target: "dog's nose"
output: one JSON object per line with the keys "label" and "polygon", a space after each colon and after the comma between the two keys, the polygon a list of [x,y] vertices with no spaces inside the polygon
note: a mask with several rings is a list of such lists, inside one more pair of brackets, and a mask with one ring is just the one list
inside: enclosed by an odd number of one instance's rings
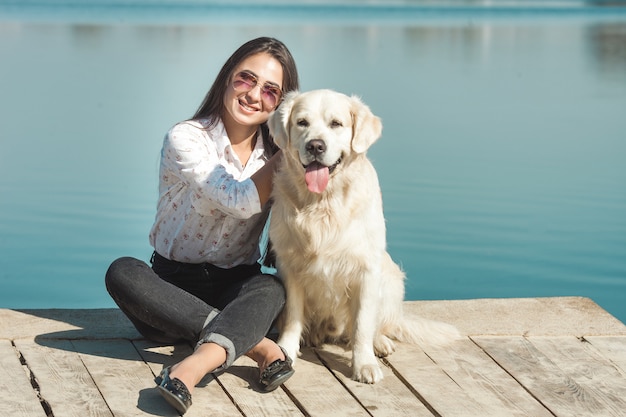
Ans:
{"label": "dog's nose", "polygon": [[320,139],[314,139],[310,141],[309,141],[306,146],[306,150],[311,154],[316,156],[320,155],[324,153],[326,149],[326,145],[324,141]]}

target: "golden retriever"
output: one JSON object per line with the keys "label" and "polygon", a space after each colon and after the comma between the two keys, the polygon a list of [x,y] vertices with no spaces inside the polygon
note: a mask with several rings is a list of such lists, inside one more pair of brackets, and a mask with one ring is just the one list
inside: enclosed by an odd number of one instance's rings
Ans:
{"label": "golden retriever", "polygon": [[346,344],[352,348],[352,379],[366,383],[374,383],[382,379],[383,374],[376,356],[386,356],[395,350],[394,340],[416,343],[445,343],[458,337],[458,332],[452,325],[422,319],[410,320],[403,318],[404,274],[386,251],[386,231],[380,190],[376,172],[365,152],[381,135],[382,123],[360,99],[329,90],[316,90],[303,93],[291,92],[269,120],[268,125],[276,143],[283,151],[282,162],[274,178],[273,205],[269,233],[275,253],[278,273],[284,279],[287,295],[287,302],[281,318],[279,343],[294,361],[299,351],[301,339],[313,346],[328,342]]}

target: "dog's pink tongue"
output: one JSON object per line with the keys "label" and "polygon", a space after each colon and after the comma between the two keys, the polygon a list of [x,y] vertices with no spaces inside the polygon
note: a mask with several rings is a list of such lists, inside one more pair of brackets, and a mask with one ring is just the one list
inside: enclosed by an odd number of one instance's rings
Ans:
{"label": "dog's pink tongue", "polygon": [[306,167],[305,180],[309,190],[314,193],[322,193],[325,189],[328,183],[329,179],[329,168],[320,164],[315,161]]}

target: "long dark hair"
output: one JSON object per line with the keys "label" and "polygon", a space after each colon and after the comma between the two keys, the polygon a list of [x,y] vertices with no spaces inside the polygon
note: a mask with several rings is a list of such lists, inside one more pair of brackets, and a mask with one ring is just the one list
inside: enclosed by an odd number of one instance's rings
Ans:
{"label": "long dark hair", "polygon": [[[299,89],[299,80],[295,62],[288,48],[279,40],[269,37],[261,37],[251,40],[239,47],[227,60],[218,74],[211,88],[204,98],[202,103],[191,119],[207,118],[209,122],[209,128],[214,127],[223,116],[224,110],[223,98],[229,85],[234,69],[244,60],[253,55],[264,53],[269,54],[281,64],[283,72],[283,84],[281,88],[284,94],[290,91]],[[277,150],[269,134],[269,130],[265,122],[261,126],[263,139],[266,151],[273,153]]]}

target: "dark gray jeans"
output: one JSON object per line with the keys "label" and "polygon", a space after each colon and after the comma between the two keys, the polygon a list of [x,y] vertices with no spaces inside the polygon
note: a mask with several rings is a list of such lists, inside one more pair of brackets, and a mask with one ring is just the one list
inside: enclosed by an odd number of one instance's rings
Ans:
{"label": "dark gray jeans", "polygon": [[239,357],[245,354],[265,337],[285,303],[285,291],[281,281],[275,276],[261,273],[259,265],[244,265],[225,270],[209,264],[188,264],[171,261],[155,253],[152,259],[152,269],[143,261],[129,257],[120,258],[113,262],[106,273],[105,281],[108,292],[119,307],[144,337],[157,342],[171,344],[185,341],[198,345],[208,342],[214,342],[227,350],[227,361],[219,370],[227,368]]}

